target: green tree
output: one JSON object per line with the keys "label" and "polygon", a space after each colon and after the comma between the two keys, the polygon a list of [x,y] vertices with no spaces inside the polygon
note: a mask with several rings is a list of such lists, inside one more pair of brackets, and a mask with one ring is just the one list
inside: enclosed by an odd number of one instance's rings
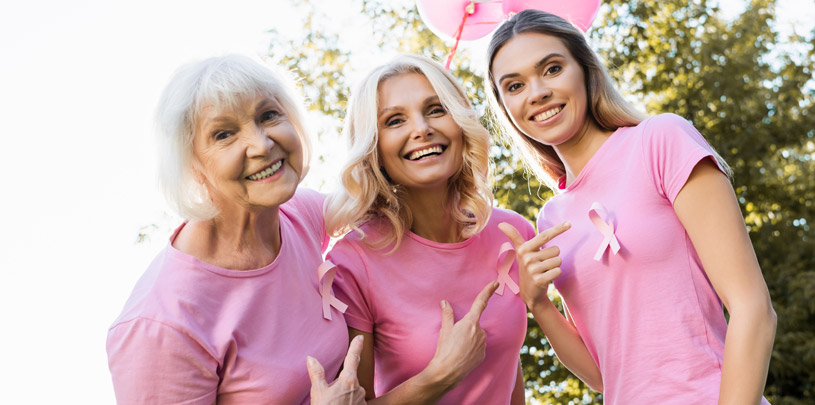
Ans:
{"label": "green tree", "polygon": [[[704,0],[606,0],[589,38],[606,61],[624,94],[651,114],[673,112],[691,120],[732,166],[734,186],[780,321],[765,394],[773,404],[801,404],[815,401],[815,236],[813,232],[815,189],[815,115],[812,111],[815,88],[812,77],[815,66],[815,31],[781,39],[775,29],[775,0],[752,0],[744,13],[729,22],[723,18],[715,2]],[[365,48],[340,41],[343,26],[310,2],[295,1],[303,13],[305,31],[295,34],[276,32],[269,51],[273,60],[297,72],[312,108],[334,119],[338,130],[348,101],[350,67],[356,55],[375,55],[393,51],[420,53],[443,62],[450,46],[426,29],[412,3],[378,0],[348,0],[373,39]],[[603,397],[587,388],[561,365],[534,321],[530,319],[527,338],[521,356],[528,395],[543,403],[572,404],[600,403]],[[520,169],[511,150],[497,142],[493,149],[496,202],[533,220],[551,192]],[[452,73],[460,79],[476,109],[483,111],[484,92],[474,57],[461,47],[454,60]],[[492,128],[492,123],[484,119],[485,126]],[[336,136],[335,132],[319,136]]]}

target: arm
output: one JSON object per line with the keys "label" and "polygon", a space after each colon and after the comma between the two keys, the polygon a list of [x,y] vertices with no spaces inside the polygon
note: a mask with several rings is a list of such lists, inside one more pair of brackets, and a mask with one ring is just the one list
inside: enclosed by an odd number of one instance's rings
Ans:
{"label": "arm", "polygon": [[574,325],[563,316],[549,299],[547,293],[550,282],[561,275],[559,252],[557,246],[542,247],[556,236],[569,228],[569,224],[562,224],[542,232],[528,241],[510,224],[502,223],[498,226],[508,236],[515,248],[519,270],[519,281],[521,296],[544,333],[559,359],[569,370],[593,389],[599,392],[603,391],[602,375]]}
{"label": "arm", "polygon": [[219,379],[217,372],[218,362],[191,336],[177,329],[156,321],[138,318],[115,326],[109,332],[107,342],[108,360],[117,402],[122,403],[172,403],[209,404],[216,401]]}
{"label": "arm", "polygon": [[730,319],[726,336],[719,404],[756,404],[760,402],[766,378],[776,327],[776,316],[735,196],[727,179],[709,159],[704,159],[693,170],[685,185],[674,200],[674,210],[687,232],[701,260],[710,282],[729,313]]}
{"label": "arm", "polygon": [[521,405],[525,404],[525,399],[524,380],[521,365],[519,362],[518,374],[517,374],[515,386],[511,395],[510,405]]}
{"label": "arm", "polygon": [[435,403],[445,394],[454,388],[477,366],[484,360],[486,348],[486,332],[479,326],[480,317],[498,286],[497,282],[492,282],[485,287],[476,298],[469,312],[457,322],[454,321],[454,313],[448,302],[442,300],[442,324],[435,355],[425,369],[381,397],[376,397],[373,389],[374,371],[374,336],[370,333],[349,328],[350,337],[361,335],[365,337],[358,372],[360,384],[365,390],[368,402],[372,404],[400,404]]}

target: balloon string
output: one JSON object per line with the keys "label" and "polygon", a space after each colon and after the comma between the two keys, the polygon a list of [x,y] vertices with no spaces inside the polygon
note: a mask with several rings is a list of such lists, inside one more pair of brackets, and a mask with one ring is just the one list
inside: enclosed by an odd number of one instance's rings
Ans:
{"label": "balloon string", "polygon": [[445,66],[445,70],[449,70],[452,59],[456,52],[457,47],[460,41],[460,40],[466,20],[469,14],[469,10],[465,10],[464,16],[460,25],[457,30],[455,34],[455,43],[449,52],[447,60]]}

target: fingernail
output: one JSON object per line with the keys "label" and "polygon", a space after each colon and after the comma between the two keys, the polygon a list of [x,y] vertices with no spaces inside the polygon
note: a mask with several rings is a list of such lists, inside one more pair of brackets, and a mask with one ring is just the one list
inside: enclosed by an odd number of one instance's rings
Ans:
{"label": "fingernail", "polygon": [[567,221],[568,222],[564,222],[563,225],[564,228],[569,228],[571,227],[571,223]]}
{"label": "fingernail", "polygon": [[359,336],[354,337],[353,341],[360,341],[364,338],[363,337],[362,335],[357,335]]}
{"label": "fingernail", "polygon": [[307,356],[307,361],[308,365],[312,366],[315,365],[316,359],[310,356]]}
{"label": "fingernail", "polygon": [[447,307],[447,303],[446,300],[442,300],[441,302],[441,306],[443,309]]}

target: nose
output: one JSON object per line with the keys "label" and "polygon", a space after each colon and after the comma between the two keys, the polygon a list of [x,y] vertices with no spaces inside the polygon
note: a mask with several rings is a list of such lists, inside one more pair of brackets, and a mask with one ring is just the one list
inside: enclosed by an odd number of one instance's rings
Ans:
{"label": "nose", "polygon": [[258,126],[255,125],[248,129],[245,137],[246,141],[247,157],[262,157],[267,156],[274,146],[275,144],[274,140],[270,137],[268,133]]}
{"label": "nose", "polygon": [[530,96],[530,102],[534,105],[542,102],[552,95],[552,91],[544,80],[540,78],[535,78],[530,81],[529,85],[531,89]]}
{"label": "nose", "polygon": [[414,125],[411,134],[411,138],[416,139],[420,139],[425,137],[432,136],[433,130],[428,121],[426,117],[422,116],[414,121]]}

